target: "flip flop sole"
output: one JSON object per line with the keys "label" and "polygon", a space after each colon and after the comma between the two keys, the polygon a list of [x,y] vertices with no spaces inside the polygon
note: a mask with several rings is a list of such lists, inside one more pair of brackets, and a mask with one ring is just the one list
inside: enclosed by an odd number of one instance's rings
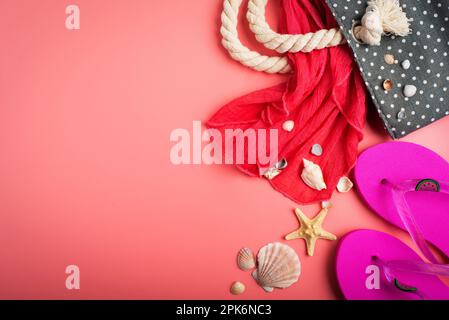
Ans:
{"label": "flip flop sole", "polygon": [[[377,257],[385,261],[392,260],[409,260],[422,261],[418,255],[403,242],[385,233],[371,230],[357,230],[346,235],[340,242],[336,259],[336,274],[342,293],[347,300],[418,300],[422,299],[418,293],[402,291],[395,284],[388,281],[383,272],[382,268],[378,266],[373,258]],[[415,287],[426,299],[439,300],[449,299],[449,288],[435,276],[422,274],[398,272],[394,274],[405,291],[409,287]]]}
{"label": "flip flop sole", "polygon": [[[380,182],[385,178],[394,183],[399,183],[405,180],[416,179],[432,179],[438,181],[449,181],[449,163],[433,151],[413,143],[399,142],[389,142],[374,146],[363,152],[359,158],[354,172],[357,188],[360,194],[373,211],[383,218],[401,229],[406,229],[397,213],[389,188]],[[449,195],[436,192],[409,192],[406,197],[409,207],[418,224],[422,230],[424,237],[449,256]]]}

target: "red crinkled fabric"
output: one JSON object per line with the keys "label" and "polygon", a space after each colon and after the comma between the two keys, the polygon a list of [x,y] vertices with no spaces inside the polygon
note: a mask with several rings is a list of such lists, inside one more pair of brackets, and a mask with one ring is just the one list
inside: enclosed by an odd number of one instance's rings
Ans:
{"label": "red crinkled fabric", "polygon": [[[218,129],[224,137],[224,129],[278,129],[278,158],[288,160],[288,166],[282,173],[272,180],[268,180],[275,189],[299,204],[307,204],[330,199],[340,178],[348,174],[355,164],[358,152],[358,145],[363,137],[362,130],[365,124],[366,112],[366,94],[364,84],[350,50],[347,44],[335,47],[316,50],[310,53],[297,53],[287,55],[294,71],[287,82],[270,88],[258,91],[237,99],[222,107],[207,123],[207,127]],[[338,26],[324,0],[283,0],[280,32],[293,34],[313,32]],[[322,168],[327,189],[322,191],[315,190],[307,186],[300,177],[303,167],[303,158],[314,162]],[[261,166],[257,164],[238,164],[238,168],[250,176],[260,177]],[[320,144],[324,151],[321,157],[311,155],[311,149],[314,144]],[[292,120],[296,123],[292,132],[287,132],[281,128],[285,120]]]}

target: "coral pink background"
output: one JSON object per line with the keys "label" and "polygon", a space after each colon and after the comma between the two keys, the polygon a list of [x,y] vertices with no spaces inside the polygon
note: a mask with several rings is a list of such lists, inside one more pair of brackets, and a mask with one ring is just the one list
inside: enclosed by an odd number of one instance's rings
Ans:
{"label": "coral pink background", "polygon": [[[235,280],[243,281],[248,287],[242,299],[341,299],[333,270],[337,242],[318,241],[314,258],[306,257],[304,243],[298,240],[289,243],[298,253],[303,265],[301,280],[289,289],[266,293],[256,285],[249,274],[238,270],[234,257],[241,246],[248,246],[256,250],[268,242],[281,241],[283,236],[297,227],[293,203],[274,191],[262,180],[248,178],[230,166],[173,166],[170,161],[170,132],[176,128],[191,128],[193,120],[206,120],[222,105],[237,96],[281,82],[283,77],[252,72],[232,61],[220,46],[219,19],[222,1],[84,0],[1,0],[0,9],[0,298],[126,298],[156,299],[175,298],[192,299],[235,298],[228,293],[230,283]],[[404,234],[385,223],[367,209],[355,193],[334,195],[334,206],[324,226],[339,236],[359,227],[386,231],[409,242]],[[404,139],[429,147],[449,160],[449,117]],[[370,116],[365,138],[360,149],[389,139],[374,116]],[[75,3],[81,8],[81,31],[65,30],[65,6]],[[81,268],[81,291],[65,289],[65,267],[72,263]],[[270,22],[275,25],[279,1],[270,1]],[[246,28],[242,27],[244,42],[256,48]],[[303,208],[310,216],[317,213],[318,205]]]}

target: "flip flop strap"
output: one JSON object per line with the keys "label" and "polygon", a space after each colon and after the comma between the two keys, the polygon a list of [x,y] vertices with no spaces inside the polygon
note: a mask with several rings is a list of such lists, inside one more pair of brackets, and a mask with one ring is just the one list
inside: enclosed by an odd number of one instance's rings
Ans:
{"label": "flip flop strap", "polygon": [[394,271],[401,271],[432,275],[449,276],[449,265],[427,263],[423,261],[401,260],[391,260],[385,261],[378,259],[378,263],[381,267],[385,269],[387,278],[390,281],[394,280]]}
{"label": "flip flop strap", "polygon": [[[426,191],[417,191],[417,188],[423,180],[408,180],[395,185],[386,179],[382,183],[390,187],[397,212],[416,246],[420,249],[423,254],[430,262],[429,263],[414,261],[393,261],[383,262],[384,266],[389,269],[437,275],[449,276],[449,265],[440,264],[428,245],[426,240],[409,207],[405,197],[406,193],[411,192],[428,192]],[[445,182],[434,182],[438,184],[438,192],[449,194],[449,183]]]}
{"label": "flip flop strap", "polygon": [[395,272],[401,271],[417,273],[422,274],[432,275],[449,276],[449,269],[448,265],[437,264],[427,263],[423,261],[401,260],[391,260],[385,261],[375,256],[375,260],[379,267],[381,267],[386,278],[388,282],[393,283],[397,289],[408,292],[411,294],[415,294],[423,300],[427,300],[425,293],[415,287],[412,287],[408,284],[405,285],[399,281],[398,277],[395,274]]}

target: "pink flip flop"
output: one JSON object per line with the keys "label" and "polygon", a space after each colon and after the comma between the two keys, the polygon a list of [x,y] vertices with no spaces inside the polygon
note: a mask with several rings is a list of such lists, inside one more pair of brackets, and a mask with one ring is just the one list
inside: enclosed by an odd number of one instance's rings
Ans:
{"label": "pink flip flop", "polygon": [[355,179],[358,191],[372,210],[389,222],[402,229],[409,232],[412,238],[428,260],[437,264],[437,261],[427,246],[426,239],[437,247],[449,258],[449,163],[431,150],[415,144],[402,142],[389,142],[372,147],[363,152],[359,158],[355,170]]}
{"label": "pink flip flop", "polygon": [[449,270],[428,270],[430,265],[423,262],[415,252],[405,244],[396,238],[381,232],[369,230],[359,230],[350,233],[341,240],[338,248],[336,269],[337,277],[341,290],[345,298],[349,300],[442,300],[449,299],[449,288],[434,274],[449,273]]}
{"label": "pink flip flop", "polygon": [[[394,284],[392,292],[397,294],[399,299],[406,298],[400,295],[402,279],[392,276],[401,273],[411,274],[408,283],[417,289],[419,283],[421,288],[413,293],[415,298],[444,298],[449,299],[449,289],[445,291],[432,292],[420,282],[423,274],[430,275],[436,280],[435,275],[449,275],[449,265],[440,264],[429,248],[427,241],[431,242],[449,257],[449,182],[449,163],[432,151],[416,144],[400,142],[391,142],[378,145],[367,150],[359,157],[355,170],[355,179],[360,194],[372,209],[379,215],[399,228],[406,230],[429,263],[414,259],[402,259],[406,251],[411,251],[409,247],[375,247],[376,244],[367,243],[367,250],[376,248],[380,253],[365,252],[368,258],[377,257],[377,264],[381,266],[383,274],[390,284]],[[351,242],[342,241],[341,249],[351,247]],[[345,266],[343,254],[337,267]],[[380,250],[383,248],[389,257],[383,257]],[[386,243],[384,234],[378,238]],[[341,282],[342,288],[348,286]],[[385,298],[394,298],[386,294]],[[355,242],[354,246],[361,246]],[[352,299],[357,297],[351,294]],[[384,298],[381,293],[380,298]]]}

